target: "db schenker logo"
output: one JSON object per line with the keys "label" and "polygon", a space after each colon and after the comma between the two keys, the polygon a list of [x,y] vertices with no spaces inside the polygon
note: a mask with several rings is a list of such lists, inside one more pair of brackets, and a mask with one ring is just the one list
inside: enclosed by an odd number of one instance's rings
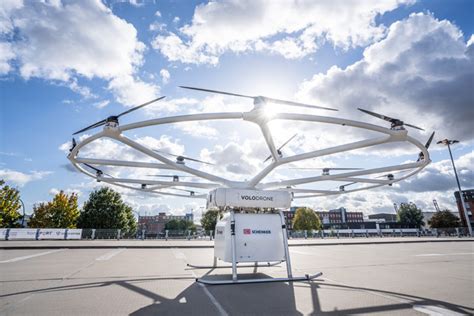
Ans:
{"label": "db schenker logo", "polygon": [[259,234],[271,234],[271,230],[253,230],[246,228],[248,229],[243,229],[243,233],[244,235]]}

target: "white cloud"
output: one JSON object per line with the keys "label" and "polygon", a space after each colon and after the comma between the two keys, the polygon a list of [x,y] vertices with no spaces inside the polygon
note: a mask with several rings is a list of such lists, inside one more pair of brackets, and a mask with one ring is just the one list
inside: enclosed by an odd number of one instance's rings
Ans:
{"label": "white cloud", "polygon": [[[398,189],[402,192],[423,192],[436,191],[443,192],[457,190],[457,187],[451,161],[449,160],[443,160],[429,165],[425,169],[415,176],[404,181],[399,184]],[[474,152],[472,152],[459,157],[455,162],[458,175],[460,179],[461,187],[465,188],[469,188],[474,182],[473,168],[474,164]]]}
{"label": "white cloud", "polygon": [[154,23],[150,24],[149,29],[151,31],[161,31],[165,30],[167,25],[164,23],[156,22],[152,22]]}
{"label": "white cloud", "polygon": [[13,184],[22,187],[28,183],[32,181],[43,179],[43,178],[52,173],[53,172],[47,171],[31,171],[30,173],[26,173],[18,171],[7,169],[0,169],[0,179],[2,179],[8,184]]}
{"label": "white cloud", "polygon": [[100,109],[105,108],[108,104],[109,106],[110,101],[108,100],[102,100],[104,101],[100,101],[95,103],[94,104],[95,107]]}
{"label": "white cloud", "polygon": [[[102,138],[89,143],[80,150],[80,157],[124,160],[133,161],[150,161],[154,159],[139,152],[132,148],[110,139],[106,138]],[[179,143],[179,140],[167,135],[162,135],[158,139],[150,136],[138,137],[133,140],[151,149],[157,149],[179,155],[184,153],[184,146]],[[71,141],[66,141],[57,148],[67,154],[68,154],[72,145]],[[91,135],[84,134],[79,138],[79,142],[90,136]]]}
{"label": "white cloud", "polygon": [[180,130],[184,133],[191,136],[199,138],[211,139],[215,139],[216,137],[219,133],[217,129],[212,127],[207,123],[203,122],[185,122],[181,123],[177,123],[174,127]]}
{"label": "white cloud", "polygon": [[163,84],[167,84],[168,83],[170,78],[170,74],[168,70],[164,69],[161,69],[160,71],[160,75],[162,79]]}
{"label": "white cloud", "polygon": [[170,60],[186,63],[200,63],[217,64],[219,56],[228,51],[238,53],[248,51],[266,50],[280,54],[287,58],[298,58],[315,52],[322,43],[329,41],[335,46],[345,49],[369,44],[383,36],[385,29],[383,25],[376,25],[375,18],[380,14],[393,10],[404,3],[412,3],[412,0],[404,1],[397,0],[387,1],[364,1],[352,2],[342,1],[320,2],[311,1],[307,2],[292,1],[291,3],[279,1],[249,1],[223,0],[198,5],[195,10],[192,22],[179,29],[179,35],[172,33],[157,36],[153,42],[153,47],[158,50]]}
{"label": "white cloud", "polygon": [[[384,124],[379,120],[355,111],[358,106],[404,120],[411,124],[420,125],[429,131],[437,129],[439,137],[451,137],[466,140],[473,139],[472,126],[472,118],[474,114],[472,88],[474,73],[474,46],[465,44],[461,31],[454,25],[447,21],[439,21],[429,14],[413,14],[407,19],[392,24],[385,39],[366,48],[362,59],[343,70],[334,66],[324,74],[320,73],[302,84],[298,95],[301,99],[318,104],[336,106],[341,110],[341,114],[350,113],[353,119],[360,119],[378,124]],[[414,130],[410,129],[409,133],[413,134]]]}
{"label": "white cloud", "polygon": [[160,11],[156,11],[155,14],[156,17],[161,17],[162,15]]}
{"label": "white cloud", "polygon": [[6,74],[11,71],[12,68],[9,62],[10,60],[14,59],[15,55],[12,48],[11,44],[6,42],[0,42],[0,75]]}
{"label": "white cloud", "polygon": [[157,86],[143,81],[130,75],[126,75],[124,76],[116,77],[109,82],[108,88],[113,91],[116,97],[117,101],[125,105],[130,106],[135,106],[140,104],[151,100],[156,98],[159,92],[159,88]]}
{"label": "white cloud", "polygon": [[[146,90],[146,97],[157,95],[158,87],[140,81],[135,74],[138,68],[142,65],[145,45],[137,39],[137,30],[130,24],[115,15],[100,1],[90,0],[75,2],[30,2],[28,6],[17,6],[12,8],[8,2],[2,1],[0,5],[0,29],[12,39],[8,43],[2,45],[0,61],[0,67],[5,71],[11,70],[4,65],[9,60],[13,60],[21,76],[26,79],[35,77],[69,83],[71,89],[82,94],[91,93],[84,88],[79,89],[76,81],[78,77],[90,79],[95,78],[110,80],[110,89],[117,94],[118,101],[128,105],[136,104],[136,99],[129,96],[124,97],[124,90],[141,91]],[[10,45],[10,50],[5,49],[5,45]],[[12,37],[14,28],[16,35]],[[12,50],[15,56],[11,58]]]}
{"label": "white cloud", "polygon": [[74,193],[75,194],[79,197],[80,195],[81,197],[82,193],[80,190],[76,189],[71,189],[69,188],[65,190],[61,190],[56,188],[51,188],[49,191],[49,195],[50,195],[54,196],[58,194],[62,191],[66,194],[70,195]]}

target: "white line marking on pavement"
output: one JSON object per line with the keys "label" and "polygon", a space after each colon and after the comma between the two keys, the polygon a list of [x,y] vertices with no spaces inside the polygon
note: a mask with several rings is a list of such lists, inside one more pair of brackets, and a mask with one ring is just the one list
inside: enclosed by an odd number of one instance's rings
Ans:
{"label": "white line marking on pavement", "polygon": [[474,253],[474,252],[468,252],[466,253],[449,253],[441,254],[437,253],[429,254],[422,254],[414,255],[417,257],[422,257],[439,256],[447,256],[464,255],[473,255]]}
{"label": "white line marking on pavement", "polygon": [[452,316],[465,315],[467,314],[463,314],[452,311],[448,309],[442,308],[437,306],[429,305],[415,305],[414,304],[413,309],[419,312],[421,312],[431,316]]}
{"label": "white line marking on pavement", "polygon": [[290,252],[293,253],[307,255],[311,255],[311,253],[301,251],[290,249]]}
{"label": "white line marking on pavement", "polygon": [[[376,290],[360,289],[358,290],[364,292],[377,296],[385,298],[389,300],[395,301],[399,303],[411,305],[413,309],[419,312],[432,316],[450,316],[467,315],[465,314],[461,314],[448,309],[432,305],[417,305],[415,300],[404,298],[389,294],[376,292]],[[338,284],[347,286],[347,284],[340,282],[327,278],[322,278],[328,281]]]}
{"label": "white line marking on pavement", "polygon": [[120,248],[109,252],[97,258],[96,257],[96,261],[106,261],[117,255],[126,250],[126,248]]}
{"label": "white line marking on pavement", "polygon": [[53,253],[54,253],[66,250],[64,249],[57,249],[59,250],[54,250],[46,252],[39,253],[31,255],[19,257],[14,258],[2,261],[0,261],[0,263],[9,263],[16,262],[29,259],[32,258],[47,255]]}
{"label": "white line marking on pavement", "polygon": [[[221,316],[228,316],[228,314],[222,306],[204,284],[200,283],[197,284],[203,289],[204,293],[205,293],[216,308]],[[172,249],[173,255],[174,255],[176,259],[186,260],[186,256],[182,252],[177,249]],[[191,271],[190,271],[194,278],[197,278],[197,276],[192,269]]]}

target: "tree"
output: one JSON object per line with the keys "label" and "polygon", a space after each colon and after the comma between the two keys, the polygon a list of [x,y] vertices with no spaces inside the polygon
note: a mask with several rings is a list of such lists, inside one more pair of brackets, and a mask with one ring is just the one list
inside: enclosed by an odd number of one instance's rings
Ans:
{"label": "tree", "polygon": [[450,228],[459,227],[460,224],[459,219],[456,215],[454,215],[450,210],[446,209],[441,211],[437,211],[428,222],[429,225],[433,228]]}
{"label": "tree", "polygon": [[411,203],[401,203],[397,216],[397,221],[403,225],[401,226],[408,227],[419,228],[424,225],[423,218],[424,217],[421,210],[415,204],[410,202]]}
{"label": "tree", "polygon": [[0,228],[6,228],[19,227],[20,225],[18,221],[22,215],[17,211],[21,208],[20,199],[20,195],[18,190],[7,185],[6,186],[4,180],[0,180]]}
{"label": "tree", "polygon": [[295,215],[293,219],[292,225],[294,230],[318,230],[322,228],[322,225],[320,220],[316,213],[310,208],[305,207],[297,208]]}
{"label": "tree", "polygon": [[34,206],[33,210],[33,214],[29,222],[29,227],[40,228],[76,228],[78,218],[79,217],[78,198],[77,194],[73,193],[69,195],[64,193],[65,192],[61,191],[56,194],[51,202],[44,203],[40,203]]}
{"label": "tree", "polygon": [[196,227],[193,222],[187,220],[181,219],[172,219],[165,224],[165,228],[166,230],[185,231],[187,230],[196,231]]}
{"label": "tree", "polygon": [[134,235],[137,229],[137,224],[134,216],[133,215],[133,209],[122,201],[121,194],[107,187],[103,187],[96,190],[91,193],[88,200],[84,204],[83,209],[79,216],[78,225],[79,228],[112,229],[121,229],[122,233],[129,236]]}
{"label": "tree", "polygon": [[219,212],[216,210],[209,210],[204,213],[202,218],[201,219],[201,224],[204,230],[207,231],[212,231],[212,233],[214,233],[216,224],[219,217]]}

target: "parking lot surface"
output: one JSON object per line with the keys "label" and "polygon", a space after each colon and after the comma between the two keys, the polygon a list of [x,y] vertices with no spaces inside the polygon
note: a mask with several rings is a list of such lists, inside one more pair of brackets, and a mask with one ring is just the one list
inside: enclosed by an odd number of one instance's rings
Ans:
{"label": "parking lot surface", "polygon": [[[212,279],[229,279],[231,270],[227,268],[209,269],[191,269],[186,264],[208,265],[212,263],[213,249],[205,248],[134,249],[125,247],[112,249],[20,249],[0,250],[0,315],[7,315],[306,315],[310,314],[335,315],[360,314],[383,315],[461,315],[474,313],[474,242],[447,242],[443,243],[365,244],[290,247],[294,276],[323,272],[323,276],[311,282],[270,283],[208,286],[194,282],[196,277]],[[284,277],[286,273],[284,264],[275,267],[255,268],[242,268],[237,271],[245,278],[262,277]]]}

